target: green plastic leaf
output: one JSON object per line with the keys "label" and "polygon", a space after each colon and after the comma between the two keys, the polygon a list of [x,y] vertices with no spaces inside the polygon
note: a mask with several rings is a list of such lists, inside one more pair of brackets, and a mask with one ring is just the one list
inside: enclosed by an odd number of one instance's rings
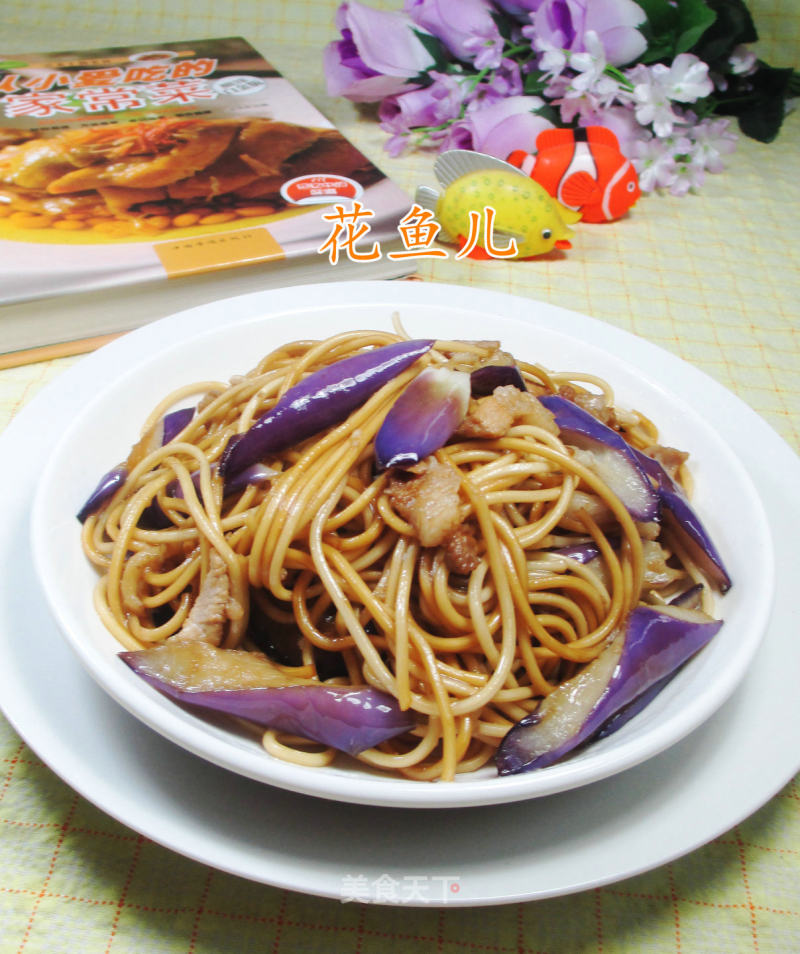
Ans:
{"label": "green plastic leaf", "polygon": [[759,38],[750,13],[742,0],[706,0],[707,4],[715,14],[715,21],[705,32],[692,50],[698,57],[720,72],[727,72],[727,61],[736,46],[755,42]]}
{"label": "green plastic leaf", "polygon": [[707,0],[641,0],[639,4],[645,12],[647,20],[640,29],[648,43],[648,48],[640,59],[642,63],[669,62],[678,54],[690,51],[700,40],[716,20],[716,12]]}
{"label": "green plastic leaf", "polygon": [[434,64],[430,68],[440,72],[444,71],[448,63],[448,58],[441,44],[437,38],[431,34],[416,29],[412,31],[429,54],[434,60]]}
{"label": "green plastic leaf", "polygon": [[547,81],[544,78],[545,73],[535,70],[524,76],[523,88],[525,95],[541,95],[547,85]]}
{"label": "green plastic leaf", "polygon": [[674,32],[678,21],[678,15],[675,7],[666,0],[638,0],[638,4],[645,13],[647,21],[642,28],[645,33],[655,37],[660,37]]}
{"label": "green plastic leaf", "polygon": [[515,25],[513,21],[505,16],[499,10],[491,10],[490,15],[496,26],[501,37],[508,42],[512,41],[515,30]]}
{"label": "green plastic leaf", "polygon": [[721,94],[715,112],[721,115],[731,115],[737,118],[742,133],[753,139],[766,143],[772,142],[779,133],[785,113],[785,100],[789,96],[794,80],[794,71],[790,68],[774,68],[760,61],[756,73],[746,77],[732,77],[727,90]]}
{"label": "green plastic leaf", "polygon": [[701,38],[717,19],[717,13],[711,9],[705,0],[678,0],[678,32],[674,49],[676,54],[688,52],[699,42]]}
{"label": "green plastic leaf", "polygon": [[537,115],[545,119],[557,127],[563,125],[561,120],[559,111],[554,107],[546,103],[543,106],[533,111]]}
{"label": "green plastic leaf", "polygon": [[675,43],[674,38],[672,34],[656,37],[649,37],[645,34],[648,44],[648,48],[641,56],[638,61],[645,65],[649,65],[660,62],[670,63],[673,58]]}

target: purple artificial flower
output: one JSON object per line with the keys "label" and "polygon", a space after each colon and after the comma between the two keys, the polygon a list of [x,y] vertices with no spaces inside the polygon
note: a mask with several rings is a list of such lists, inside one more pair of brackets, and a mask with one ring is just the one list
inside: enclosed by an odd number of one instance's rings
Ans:
{"label": "purple artificial flower", "polygon": [[730,120],[723,118],[716,119],[704,119],[692,127],[693,150],[695,155],[702,161],[706,170],[715,174],[723,171],[724,165],[722,156],[735,150],[738,138],[736,134],[730,130]]}
{"label": "purple artificial flower", "polygon": [[[428,75],[432,82],[429,86],[410,90],[384,99],[380,105],[378,113],[382,128],[392,136],[384,148],[392,155],[399,155],[407,146],[472,149],[472,125],[461,121],[467,112],[485,108],[513,97],[522,97],[523,83],[519,65],[511,59],[504,59],[498,68],[476,82],[477,76],[461,73],[442,73],[431,70]],[[526,102],[532,109],[544,104],[537,98],[534,104],[529,98]]]}
{"label": "purple artificial flower", "polygon": [[[652,137],[634,143],[633,150],[634,154],[631,160],[637,172],[640,188],[643,193],[649,193],[660,188],[669,188],[677,179],[677,164],[674,157],[673,144],[664,139]],[[687,139],[685,146],[690,147]]]}
{"label": "purple artificial flower", "polygon": [[743,45],[737,45],[732,51],[729,57],[728,62],[731,74],[745,76],[752,75],[757,69],[757,57],[754,52]]}
{"label": "purple artificial flower", "polygon": [[730,122],[726,119],[706,119],[698,122],[694,114],[687,111],[681,118],[681,126],[667,137],[655,137],[635,144],[633,161],[638,173],[642,191],[651,191],[656,188],[668,189],[673,196],[685,196],[688,192],[698,190],[704,181],[706,172],[717,173],[723,170],[722,155],[734,150],[737,137],[729,131]]}
{"label": "purple artificial flower", "polygon": [[554,47],[572,52],[586,52],[585,37],[587,32],[593,31],[599,36],[608,62],[616,67],[626,64],[638,58],[647,48],[646,40],[636,27],[645,22],[646,16],[642,8],[631,0],[545,0],[531,16],[531,26],[523,28],[523,34],[533,41],[539,40]]}
{"label": "purple artificial flower", "polygon": [[530,14],[535,13],[546,0],[495,0],[495,5],[499,7],[509,14],[523,21],[527,20]]}
{"label": "purple artificial flower", "polygon": [[554,127],[551,122],[536,113],[545,103],[539,97],[517,95],[497,100],[475,101],[469,104],[463,119],[453,126],[450,148],[468,148],[504,159],[515,149],[533,151],[538,133]]}
{"label": "purple artificial flower", "polygon": [[381,103],[378,112],[381,128],[392,136],[385,146],[390,155],[399,155],[409,143],[409,137],[415,129],[420,130],[417,140],[418,145],[437,146],[447,138],[447,126],[459,117],[473,85],[467,77],[430,71],[429,76],[433,81],[430,86],[414,89],[387,97]]}
{"label": "purple artificial flower", "polygon": [[671,135],[674,127],[682,121],[682,113],[673,106],[674,102],[691,103],[710,94],[714,86],[708,75],[708,66],[691,53],[677,55],[670,66],[659,63],[649,67],[640,63],[627,72],[626,76],[633,86],[632,98],[635,105],[636,118],[643,126],[651,125],[656,135],[663,138]]}
{"label": "purple artificial flower", "polygon": [[511,58],[504,58],[496,70],[480,83],[479,94],[482,99],[498,99],[513,96],[522,95],[524,85],[520,65]]}
{"label": "purple artificial flower", "polygon": [[[555,46],[543,38],[535,37],[532,41],[532,47],[539,52],[537,67],[542,74],[542,79],[549,83],[559,80],[568,65],[567,52],[561,48]],[[533,31],[531,26],[528,30]],[[526,29],[522,28],[525,34]]]}
{"label": "purple artificial flower", "polygon": [[573,72],[571,76],[560,75],[551,80],[545,92],[560,109],[561,120],[565,123],[569,123],[585,114],[609,107],[618,99],[623,91],[618,80],[607,74],[604,50],[597,34],[593,31],[587,31],[584,39],[586,52],[570,52],[567,57],[568,65]]}
{"label": "purple artificial flower", "polygon": [[631,159],[636,155],[636,143],[652,138],[652,133],[637,122],[633,109],[629,106],[614,105],[610,107],[582,113],[579,122],[579,126],[590,126],[594,125],[606,127],[614,133],[620,145],[620,150],[625,157]]}
{"label": "purple artificial flower", "polygon": [[335,24],[343,37],[326,45],[323,56],[323,63],[329,95],[346,97],[356,102],[373,102],[415,86],[410,81],[434,65],[434,59],[418,36],[419,28],[406,16],[400,13],[375,10],[355,0],[349,0],[338,7]]}
{"label": "purple artificial flower", "polygon": [[685,196],[688,192],[698,190],[702,185],[705,179],[705,169],[701,158],[690,152],[676,156],[675,176],[669,187],[670,193],[675,196]]}
{"label": "purple artificial flower", "polygon": [[492,16],[493,7],[489,0],[459,0],[456,10],[451,0],[405,0],[404,9],[414,22],[437,37],[455,58],[472,63],[476,69],[494,69],[500,65],[504,41]]}

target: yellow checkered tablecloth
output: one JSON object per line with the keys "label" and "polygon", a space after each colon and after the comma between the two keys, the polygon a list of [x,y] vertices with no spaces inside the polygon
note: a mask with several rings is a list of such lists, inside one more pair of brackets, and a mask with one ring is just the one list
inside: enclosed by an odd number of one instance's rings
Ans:
{"label": "yellow checkered tablecloth", "polygon": [[[479,910],[345,905],[252,883],[179,856],[120,825],[70,789],[0,719],[0,954],[47,952],[205,954],[224,951],[424,951],[529,954],[726,954],[744,952],[787,954],[800,950],[800,797],[796,779],[752,817],[690,855],[624,882],[562,898]],[[797,250],[800,245],[800,121],[790,115],[779,140],[769,146],[742,139],[723,174],[709,177],[700,195],[647,197],[627,220],[581,231],[574,251],[561,260],[523,263],[438,261],[420,266],[422,278],[509,292],[587,313],[646,338],[702,369],[747,402],[796,450],[800,450],[800,285]],[[100,0],[88,4],[6,0],[0,11],[0,45],[4,52],[93,47],[236,35],[246,36],[386,172],[411,192],[419,182],[433,183],[431,157],[417,154],[390,159],[383,151],[384,136],[368,111],[326,96],[319,52],[334,35],[335,3],[327,0],[217,4],[204,0],[142,0],[136,5]],[[749,4],[762,37],[761,52],[774,65],[797,65],[800,42],[800,9],[796,0],[760,0]],[[0,428],[35,394],[77,359],[70,358],[0,372]],[[397,10],[401,1],[372,4]]]}

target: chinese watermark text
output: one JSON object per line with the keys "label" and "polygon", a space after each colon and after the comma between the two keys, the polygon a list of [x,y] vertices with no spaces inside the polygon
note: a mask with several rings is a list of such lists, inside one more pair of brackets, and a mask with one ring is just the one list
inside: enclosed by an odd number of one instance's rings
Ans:
{"label": "chinese watermark text", "polygon": [[[357,243],[366,238],[372,226],[368,220],[376,214],[356,200],[351,206],[335,205],[334,210],[321,217],[332,224],[330,234],[317,250],[321,254],[327,253],[330,263],[337,264],[341,253],[354,262],[374,261],[383,257],[380,243],[376,241],[367,249],[357,247]],[[448,257],[448,251],[433,245],[442,227],[435,221],[433,212],[416,204],[398,222],[398,232],[404,249],[387,252],[387,258],[394,260]],[[510,237],[506,245],[501,245],[495,241],[494,229],[496,213],[493,207],[484,207],[483,212],[473,211],[469,212],[469,232],[455,256],[457,260],[467,257],[478,249],[482,258],[513,258],[519,253],[515,238]]]}
{"label": "chinese watermark text", "polygon": [[432,875],[406,875],[395,877],[387,873],[383,873],[376,877],[370,878],[363,874],[348,874],[343,877],[340,901],[345,902],[409,904],[445,904],[454,900],[460,892],[460,878],[456,876]]}

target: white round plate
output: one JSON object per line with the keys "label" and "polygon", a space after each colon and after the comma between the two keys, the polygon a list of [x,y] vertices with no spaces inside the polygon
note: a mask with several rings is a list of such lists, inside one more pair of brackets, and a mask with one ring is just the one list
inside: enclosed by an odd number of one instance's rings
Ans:
{"label": "white round plate", "polygon": [[[383,903],[481,905],[553,897],[614,882],[658,866],[691,851],[732,827],[764,804],[800,769],[800,696],[796,691],[800,646],[795,637],[796,540],[800,537],[800,515],[793,503],[800,476],[800,460],[760,417],[714,381],[687,365],[680,364],[681,394],[704,409],[707,420],[731,446],[759,489],[773,537],[776,585],[772,616],[761,648],[732,698],[687,738],[633,769],[570,792],[511,804],[460,810],[459,830],[470,835],[454,838],[451,812],[366,807],[300,796],[235,775],[181,750],[134,719],[97,687],[58,634],[33,570],[28,525],[33,491],[55,441],[98,390],[184,330],[181,316],[160,325],[157,334],[135,333],[80,361],[32,400],[0,437],[1,459],[14,465],[0,468],[0,703],[14,728],[59,777],[102,810],[139,833],[192,859],[255,881],[332,898],[353,896]],[[571,312],[547,309],[565,333],[602,345],[656,380],[675,368],[674,358],[621,331]],[[463,289],[460,300],[493,299],[498,310],[508,306],[509,298]],[[344,285],[334,296],[351,298],[357,289]],[[219,813],[219,804],[237,804],[237,812]],[[404,896],[409,885],[422,889],[416,898]],[[386,892],[387,883],[398,886],[394,897]]]}
{"label": "white round plate", "polygon": [[[766,626],[772,596],[772,549],[763,508],[754,487],[734,453],[682,394],[683,363],[662,354],[662,375],[643,375],[638,357],[624,359],[608,346],[564,330],[561,310],[527,300],[421,283],[361,283],[354,285],[321,285],[243,297],[192,310],[137,332],[122,345],[128,356],[125,373],[97,385],[94,398],[78,413],[48,457],[33,503],[32,537],[35,566],[52,613],[75,653],[95,680],[128,711],[183,748],[249,778],[305,794],[368,805],[423,808],[468,807],[509,802],[566,791],[632,767],[673,745],[707,719],[728,697],[747,670]],[[601,375],[614,386],[620,406],[639,408],[661,428],[663,443],[690,451],[698,508],[736,583],[717,608],[725,624],[706,649],[695,657],[641,715],[611,736],[554,766],[501,779],[492,765],[450,784],[422,783],[370,771],[351,759],[323,769],[290,764],[266,754],[256,739],[180,707],[139,678],[118,657],[121,647],[102,625],[92,604],[96,571],[81,554],[80,525],[74,516],[103,473],[125,459],[153,405],[174,388],[197,381],[222,380],[250,369],[261,355],[288,340],[322,338],[345,329],[388,328],[396,311],[411,337],[478,339],[490,332],[507,351],[555,370],[582,370]]]}

